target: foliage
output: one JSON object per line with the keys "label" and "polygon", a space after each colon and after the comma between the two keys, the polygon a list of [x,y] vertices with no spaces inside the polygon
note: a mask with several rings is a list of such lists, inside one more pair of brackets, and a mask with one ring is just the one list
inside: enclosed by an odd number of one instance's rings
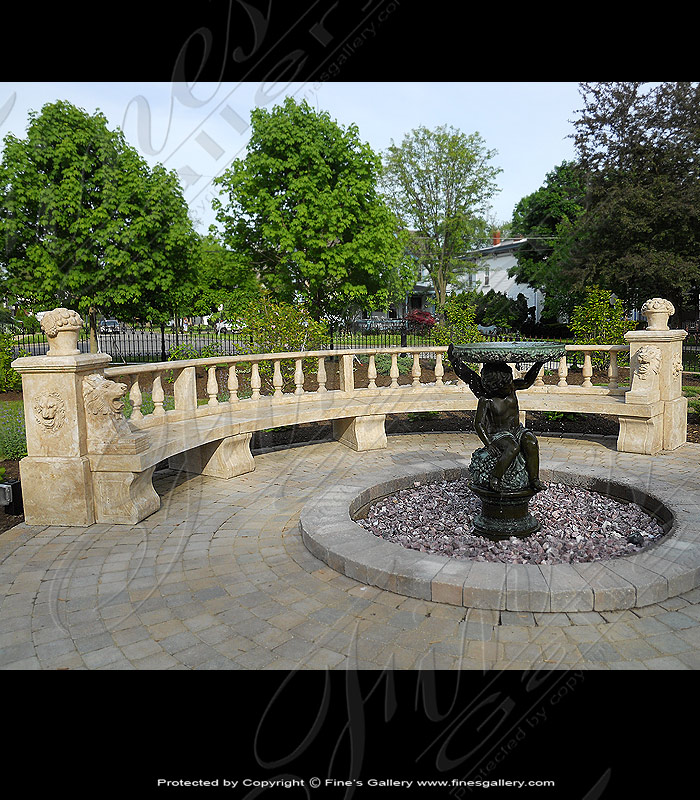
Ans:
{"label": "foliage", "polygon": [[438,310],[442,315],[447,296],[447,288],[459,270],[466,268],[460,257],[464,252],[474,248],[488,232],[489,224],[485,218],[488,212],[488,201],[496,192],[495,177],[501,170],[489,165],[496,152],[486,149],[479,133],[467,135],[452,127],[440,126],[433,130],[420,126],[405,136],[400,147],[392,143],[385,154],[382,185],[391,206],[406,228],[412,232],[409,241],[409,250],[419,267],[427,270],[435,290]]}
{"label": "foliage", "polygon": [[[379,353],[375,355],[375,365],[378,375],[389,375],[391,367],[391,354],[385,353]],[[411,372],[413,363],[413,357],[409,354],[399,354],[397,357],[397,366],[399,375],[404,375]],[[358,362],[366,366],[369,362],[368,356],[358,356]]]}
{"label": "foliage", "polygon": [[235,253],[227,248],[213,232],[199,239],[199,265],[195,284],[187,289],[187,296],[182,305],[182,313],[187,313],[197,316],[210,316],[210,324],[223,319],[236,319],[243,308],[259,299],[260,287],[258,277],[248,264]]}
{"label": "foliage", "polygon": [[381,159],[361,140],[356,126],[342,128],[325,112],[317,112],[305,101],[298,104],[290,97],[270,111],[261,107],[251,112],[251,132],[246,157],[235,161],[214,183],[222,187],[227,199],[213,201],[219,223],[223,226],[222,241],[239,259],[240,268],[255,273],[276,300],[289,304],[302,302],[315,320],[343,318],[349,307],[371,308],[388,301],[389,292],[404,294],[414,281],[414,268],[406,259],[402,238],[397,235],[397,222],[375,189]]}
{"label": "foliage", "polygon": [[595,287],[591,287],[585,291],[583,302],[574,309],[571,315],[569,326],[577,344],[625,344],[624,334],[636,327],[636,322],[625,319],[624,306],[621,300],[614,297],[610,291]]}
{"label": "foliage", "polygon": [[445,321],[436,325],[432,332],[432,339],[435,345],[442,346],[452,343],[457,345],[472,342],[484,341],[476,325],[475,318],[475,308],[464,295],[450,296],[444,305]]}
{"label": "foliage", "polygon": [[0,173],[0,264],[4,269],[2,292],[24,299],[35,311],[60,305],[75,308],[84,314],[91,308],[99,308],[105,316],[167,320],[173,300],[187,283],[196,253],[196,238],[176,173],[157,164],[152,170],[119,130],[109,131],[106,117],[98,111],[93,115],[59,100],[31,113],[26,138],[20,139],[11,134],[5,137]]}
{"label": "foliage", "polygon": [[596,283],[613,291],[630,307],[639,308],[646,299],[659,296],[671,299],[681,320],[684,306],[695,310],[700,286],[700,165],[700,83],[676,81],[650,85],[639,82],[608,82],[580,85],[584,106],[576,122],[574,140],[588,180],[584,214],[577,220],[570,247],[568,274],[571,282]]}
{"label": "foliage", "polygon": [[406,315],[405,320],[407,321],[410,331],[419,335],[424,335],[430,333],[433,327],[437,324],[437,320],[430,312],[414,309]]}
{"label": "foliage", "polygon": [[473,305],[475,309],[475,323],[485,326],[495,326],[500,329],[509,330],[520,330],[529,317],[529,309],[526,298],[521,292],[514,301],[505,294],[492,289],[485,293],[476,290],[460,293],[457,297],[463,297],[463,302],[469,305]]}
{"label": "foliage", "polygon": [[2,402],[0,406],[0,458],[7,460],[19,460],[27,455],[26,434],[23,406],[21,402]]}
{"label": "foliage", "polygon": [[[21,391],[22,386],[21,375],[12,368],[11,364],[14,359],[14,338],[12,334],[4,332],[0,332],[0,392]],[[20,356],[29,354],[24,352],[20,352]]]}
{"label": "foliage", "polygon": [[[624,306],[621,300],[614,297],[610,291],[601,289],[597,287],[591,287],[585,291],[583,302],[574,308],[569,323],[569,327],[577,344],[625,344],[624,334],[629,330],[634,330],[637,324],[633,321],[625,319]],[[595,366],[600,366],[607,361],[607,356],[595,353],[592,357]]]}
{"label": "foliage", "polygon": [[[247,347],[238,349],[239,353],[276,353],[321,350],[328,334],[327,323],[314,319],[306,306],[274,301],[268,292],[263,292],[258,303],[250,306],[241,313],[240,320],[251,339],[251,344]],[[294,386],[295,363],[285,360],[281,365],[284,391]],[[268,389],[272,387],[273,366],[271,362],[260,362],[260,373],[264,386]],[[316,370],[317,362],[313,359],[304,359],[303,366],[305,374]]]}
{"label": "foliage", "polygon": [[516,205],[513,216],[513,230],[528,239],[516,252],[517,265],[509,271],[509,277],[515,277],[518,283],[526,284],[542,291],[546,297],[546,310],[548,318],[555,320],[560,312],[569,312],[577,300],[576,294],[571,292],[570,280],[566,276],[568,246],[573,224],[582,215],[585,193],[585,172],[578,163],[565,161],[547,174],[544,185],[535,192],[525,197]]}

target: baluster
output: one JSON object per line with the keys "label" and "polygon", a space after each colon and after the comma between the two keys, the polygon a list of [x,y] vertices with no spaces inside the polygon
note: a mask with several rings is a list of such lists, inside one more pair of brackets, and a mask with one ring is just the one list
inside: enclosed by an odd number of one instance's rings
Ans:
{"label": "baluster", "polygon": [[273,379],[274,395],[275,398],[279,398],[282,397],[282,390],[283,382],[281,373],[280,360],[275,360],[274,363]]}
{"label": "baluster", "polygon": [[368,386],[369,389],[377,389],[376,381],[377,373],[375,359],[375,355],[373,354],[369,356],[368,373],[368,377],[369,381]]}
{"label": "baluster", "polygon": [[535,381],[533,385],[537,387],[540,387],[545,385],[543,378],[544,374],[544,364],[540,369],[538,373]]}
{"label": "baluster", "polygon": [[212,366],[207,368],[208,375],[206,389],[207,394],[209,398],[208,405],[213,406],[218,404],[218,384],[216,376],[216,366]]}
{"label": "baluster", "polygon": [[561,357],[558,370],[559,380],[557,385],[560,387],[565,387],[568,385],[567,382],[568,371],[567,358],[566,354]]}
{"label": "baluster", "polygon": [[390,388],[398,388],[399,384],[398,382],[399,372],[397,358],[398,357],[396,352],[391,352],[391,365],[390,370],[391,384]]}
{"label": "baluster", "polygon": [[442,386],[443,384],[444,367],[443,364],[443,353],[437,353],[436,356],[435,372],[436,384],[438,386]]}
{"label": "baluster", "polygon": [[251,367],[251,377],[250,382],[252,393],[251,399],[256,400],[260,398],[261,380],[259,370],[259,362],[252,362]]}
{"label": "baluster", "polygon": [[294,376],[295,386],[295,395],[302,395],[304,392],[303,383],[304,385],[304,375],[303,370],[302,359],[296,359],[296,364]]}
{"label": "baluster", "polygon": [[318,392],[326,392],[327,390],[326,386],[327,378],[325,364],[325,357],[318,357],[318,368],[317,372]]}
{"label": "baluster", "polygon": [[582,386],[585,388],[591,388],[592,386],[591,378],[593,373],[592,367],[591,352],[584,352],[584,362],[582,370],[582,374],[584,379]]}
{"label": "baluster", "polygon": [[608,385],[610,389],[617,388],[618,386],[618,366],[617,359],[618,355],[617,351],[610,351],[610,360],[608,370]]}
{"label": "baluster", "polygon": [[131,420],[139,420],[143,418],[143,415],[141,411],[142,401],[142,393],[140,389],[138,376],[136,376],[130,389],[129,396],[132,406]]}
{"label": "baluster", "polygon": [[239,383],[235,364],[231,364],[229,367],[227,385],[228,390],[229,388],[229,403],[235,403],[239,401],[238,394]]}
{"label": "baluster", "polygon": [[152,397],[154,404],[154,410],[153,412],[154,416],[161,416],[165,414],[164,405],[164,393],[161,382],[161,375],[157,375],[154,379],[152,387]]}
{"label": "baluster", "polygon": [[417,352],[413,354],[412,375],[412,387],[416,388],[420,386],[421,369],[419,359],[420,353]]}

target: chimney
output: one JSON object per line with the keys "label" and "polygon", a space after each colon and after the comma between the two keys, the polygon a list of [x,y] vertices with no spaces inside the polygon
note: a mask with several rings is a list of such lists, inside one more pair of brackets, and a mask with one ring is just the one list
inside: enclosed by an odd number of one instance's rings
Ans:
{"label": "chimney", "polygon": [[497,230],[493,232],[493,246],[497,245],[501,243],[501,230]]}

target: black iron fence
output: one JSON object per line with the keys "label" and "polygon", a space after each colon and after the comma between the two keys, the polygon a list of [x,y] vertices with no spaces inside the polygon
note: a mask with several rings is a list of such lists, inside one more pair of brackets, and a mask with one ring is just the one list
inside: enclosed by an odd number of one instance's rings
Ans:
{"label": "black iron fence", "polygon": [[[232,332],[219,332],[208,326],[190,328],[186,331],[154,328],[138,328],[123,324],[116,329],[98,334],[98,350],[110,355],[115,363],[135,363],[163,361],[175,358],[193,358],[255,352],[255,346],[251,336],[242,331]],[[333,331],[320,347],[328,349],[365,349],[395,347],[431,346],[437,344],[429,330],[412,327],[403,320],[373,320],[371,325],[355,325],[349,330]],[[15,326],[0,326],[0,332],[12,334],[15,355],[45,355],[49,345],[43,332],[27,332]],[[683,345],[683,362],[685,371],[700,372],[700,333],[690,333]],[[511,332],[499,335],[483,335],[487,341],[537,340],[538,337],[521,337]],[[90,352],[89,332],[85,327],[80,336],[78,346],[81,352]],[[572,352],[569,358],[570,367],[582,365],[583,354]],[[556,339],[547,336],[548,341],[572,343],[571,339]]]}

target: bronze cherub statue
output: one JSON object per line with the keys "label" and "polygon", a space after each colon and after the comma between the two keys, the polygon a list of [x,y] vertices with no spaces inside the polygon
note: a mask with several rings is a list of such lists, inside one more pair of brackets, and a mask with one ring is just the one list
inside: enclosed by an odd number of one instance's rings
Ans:
{"label": "bronze cherub statue", "polygon": [[471,471],[474,482],[497,492],[522,490],[527,484],[533,492],[539,492],[545,488],[539,479],[539,447],[535,435],[520,423],[518,402],[516,391],[529,388],[534,382],[544,362],[535,362],[523,378],[514,379],[511,367],[505,362],[486,362],[480,375],[465,364],[454,352],[454,346],[450,344],[447,355],[457,376],[465,382],[478,399],[475,421],[476,432],[485,447],[474,452]]}

